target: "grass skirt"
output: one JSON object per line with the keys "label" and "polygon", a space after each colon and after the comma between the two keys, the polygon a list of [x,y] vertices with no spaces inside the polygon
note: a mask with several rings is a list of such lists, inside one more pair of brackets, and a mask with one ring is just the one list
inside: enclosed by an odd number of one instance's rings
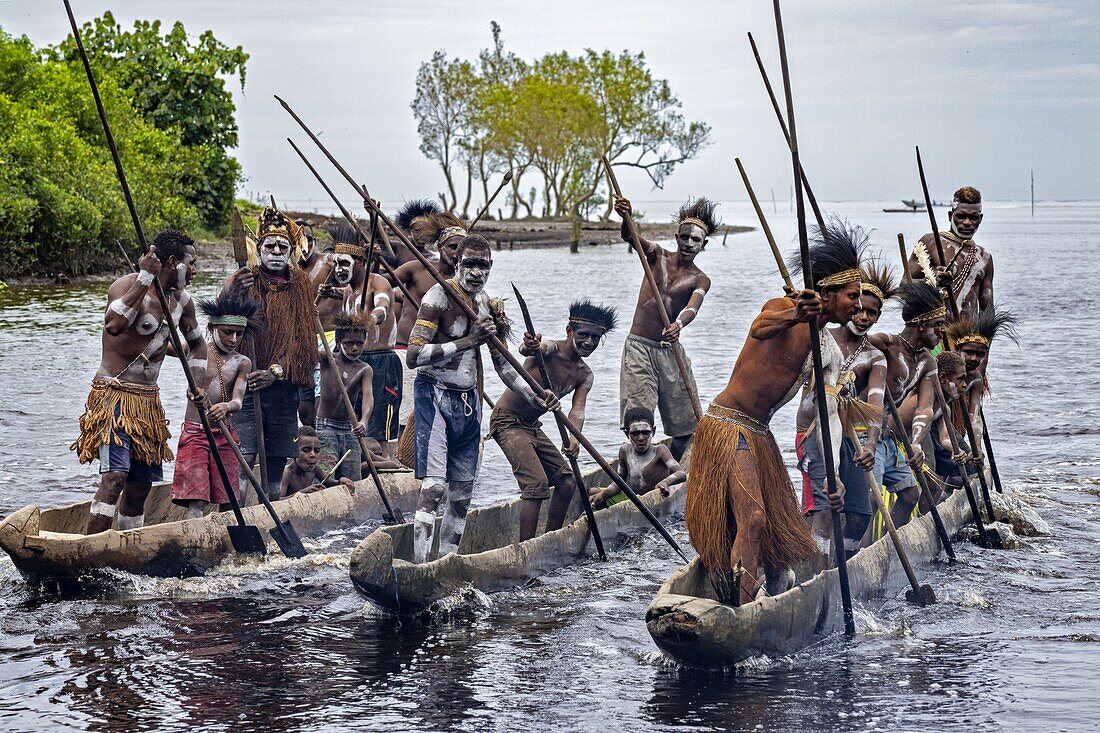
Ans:
{"label": "grass skirt", "polygon": [[130,454],[132,460],[149,465],[156,465],[173,460],[174,456],[168,445],[170,434],[166,417],[159,398],[159,387],[96,377],[93,381],[84,412],[80,419],[80,436],[70,446],[70,450],[77,451],[80,463],[89,463],[99,457],[100,447],[110,441],[117,445],[123,445],[117,431],[125,433],[131,440]]}
{"label": "grass skirt", "polygon": [[[707,571],[731,571],[731,551],[737,531],[733,491],[745,492],[745,481],[755,479],[761,491],[766,523],[760,549],[760,559],[770,567],[787,565],[816,556],[818,551],[797,505],[790,478],[779,450],[770,432],[760,434],[740,424],[716,417],[709,410],[700,422],[695,434],[686,498],[686,523],[691,541]],[[742,437],[749,448],[738,451]]]}

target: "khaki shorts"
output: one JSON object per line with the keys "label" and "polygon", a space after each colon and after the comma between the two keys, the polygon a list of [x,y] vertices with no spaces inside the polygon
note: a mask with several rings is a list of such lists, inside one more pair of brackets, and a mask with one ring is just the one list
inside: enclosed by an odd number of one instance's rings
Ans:
{"label": "khaki shorts", "polygon": [[507,458],[519,484],[521,498],[541,500],[549,498],[552,494],[552,486],[570,471],[560,450],[541,429],[541,422],[527,423],[512,412],[498,408],[493,411],[490,421],[490,436],[496,440]]}
{"label": "khaki shorts", "polygon": [[[693,409],[691,393],[698,392],[691,369],[691,363],[679,342],[669,346],[629,333],[624,343],[620,376],[620,427],[627,410],[632,407],[640,407],[650,410],[659,410],[664,431],[669,436],[680,437],[692,434],[698,422]],[[683,384],[673,349],[677,349],[683,356],[691,383],[691,392]]]}

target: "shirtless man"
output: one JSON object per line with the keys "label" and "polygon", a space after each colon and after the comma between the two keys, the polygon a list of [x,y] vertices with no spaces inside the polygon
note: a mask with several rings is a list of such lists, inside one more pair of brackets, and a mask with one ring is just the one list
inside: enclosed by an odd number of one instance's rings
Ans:
{"label": "shirtless man", "polygon": [[[561,454],[574,458],[579,454],[579,446],[573,438],[560,451],[542,429],[539,420],[546,410],[531,404],[528,398],[509,389],[499,398],[490,420],[490,436],[497,441],[509,462],[520,487],[520,542],[536,535],[542,502],[551,498],[545,531],[561,529],[577,486],[571,469]],[[586,401],[593,385],[593,373],[584,360],[593,353],[606,333],[614,329],[617,320],[614,309],[583,300],[575,302],[570,307],[565,339],[543,342],[540,334],[525,333],[519,352],[528,358],[523,366],[542,383],[534,353],[541,350],[552,385],[543,385],[561,399],[572,391],[573,397],[568,418],[580,429],[584,425]]]}
{"label": "shirtless man", "polygon": [[[950,284],[959,313],[974,316],[993,305],[993,286],[994,268],[992,255],[972,239],[983,219],[981,195],[977,189],[966,185],[955,192],[949,213],[950,231],[940,233],[945,256],[950,266],[945,268],[939,260],[933,233],[928,233],[920,239],[919,244],[924,246],[936,271],[938,285],[944,289]],[[914,252],[910,257],[909,269],[913,279],[923,279],[925,275]]]}
{"label": "shirtless man", "polygon": [[316,248],[316,240],[313,227],[309,222],[299,219],[294,222],[299,227],[300,239],[303,243],[298,265],[304,270],[311,281],[315,280],[319,269],[323,262],[323,255]]}
{"label": "shirtless man", "polygon": [[[456,276],[448,281],[480,316],[473,324],[439,283],[426,293],[408,343],[407,366],[418,369],[414,388],[415,404],[415,474],[422,482],[414,523],[414,561],[427,562],[432,546],[436,509],[446,493],[447,503],[440,530],[439,555],[457,552],[480,463],[481,401],[477,391],[480,368],[479,347],[488,340],[491,332],[502,333],[505,326],[502,309],[493,307],[484,289],[492,266],[492,250],[485,238],[471,234],[458,246]],[[501,354],[491,344],[489,350],[497,373],[508,388],[542,410],[554,410],[559,404],[552,394],[544,404]]]}
{"label": "shirtless man", "polygon": [[364,268],[366,252],[365,248],[353,243],[337,242],[332,253],[323,257],[323,261],[317,270],[317,279],[320,284],[317,291],[317,308],[319,317],[327,334],[333,330],[333,319],[336,313],[350,313],[358,309],[358,299],[359,291],[353,284],[357,276]]}
{"label": "shirtless man", "polygon": [[185,357],[198,384],[204,384],[207,359],[206,343],[196,317],[194,304],[186,288],[196,273],[196,257],[193,239],[179,232],[170,230],[158,234],[149,250],[139,259],[140,272],[126,275],[115,281],[108,290],[102,339],[102,355],[80,423],[80,435],[69,448],[77,452],[81,464],[100,460],[101,484],[91,504],[87,532],[93,534],[110,529],[118,502],[119,530],[143,527],[145,501],[153,483],[163,479],[161,464],[174,458],[167,442],[170,437],[156,382],[171,338],[152,281],[158,280],[172,308],[172,319],[187,342],[188,353]]}
{"label": "shirtless man", "polygon": [[343,485],[354,491],[355,485],[349,478],[342,478],[338,481],[330,477],[326,479],[326,474],[318,466],[321,450],[320,443],[314,428],[307,426],[300,426],[295,441],[298,448],[296,457],[286,465],[281,477],[281,495],[288,497],[298,493],[312,493],[332,486]]}
{"label": "shirtless man", "polygon": [[321,375],[316,428],[321,447],[319,468],[327,473],[347,451],[351,454],[337,467],[335,478],[346,477],[353,481],[360,481],[362,456],[358,438],[366,435],[366,419],[362,418],[352,426],[353,416],[347,414],[340,387],[342,382],[352,402],[360,399],[368,416],[371,408],[372,382],[373,372],[370,366],[359,360],[366,338],[368,318],[360,313],[348,314],[340,312],[334,316],[336,342],[339,348],[333,353],[338,373],[333,372],[326,354],[319,353]]}
{"label": "shirtless man", "polygon": [[[670,488],[687,480],[687,474],[666,446],[652,443],[655,430],[653,412],[634,406],[625,415],[627,442],[620,447],[616,469],[619,475],[638,496],[654,490],[660,491],[663,496],[668,496]],[[626,494],[615,486],[590,489],[590,499],[593,505],[611,506],[629,500]]]}
{"label": "shirtless man", "polygon": [[[934,380],[938,379],[936,360],[928,350],[939,344],[946,330],[946,311],[939,290],[926,282],[918,281],[904,287],[901,294],[904,328],[897,334],[875,333],[870,338],[870,343],[885,355],[887,367],[887,398],[892,399],[908,428],[915,454],[908,457],[909,467],[920,471],[925,457],[921,444],[928,433],[934,409]],[[884,449],[877,457],[875,469],[876,477],[884,476],[884,488],[895,493],[896,499],[890,514],[897,527],[907,524],[920,497],[918,485],[912,475],[891,485],[888,473],[896,469],[905,475],[903,451],[899,445],[900,439],[891,420],[887,420],[884,438]],[[902,406],[912,394],[912,398],[903,410]]]}
{"label": "shirtless man", "polygon": [[[766,573],[768,593],[780,593],[793,582],[790,564],[815,557],[818,550],[798,510],[787,469],[768,425],[773,413],[792,398],[812,374],[809,320],[818,315],[820,323],[846,324],[860,308],[859,250],[846,227],[834,224],[817,238],[808,251],[817,289],[767,301],[751,327],[726,387],[712,402],[697,430],[687,490],[686,522],[691,540],[712,580],[720,600],[729,603],[739,591],[742,603],[753,599]],[[822,332],[821,344],[826,386],[835,385],[843,359],[833,337]],[[827,397],[834,465],[839,465],[840,428],[835,397]],[[836,493],[829,495],[830,506],[837,512],[843,509],[844,485],[838,480]],[[738,591],[734,579],[743,568]]]}
{"label": "shirtless man", "polygon": [[[395,213],[393,220],[395,225],[406,233],[415,244],[419,245],[421,253],[428,254],[426,247],[432,242],[418,241],[411,228],[412,222],[421,217],[442,213],[442,209],[439,203],[432,199],[415,199],[405,203],[399,211]],[[411,261],[418,261],[402,243],[396,248],[398,261],[401,265]]]}
{"label": "shirtless man", "polygon": [[[236,476],[239,470],[237,458],[228,440],[238,442],[238,437],[230,425],[228,437],[221,429],[219,422],[228,420],[229,415],[240,411],[246,388],[246,376],[252,369],[250,360],[237,351],[245,337],[259,331],[256,315],[258,302],[232,297],[198,301],[198,309],[208,318],[207,333],[210,339],[207,345],[208,356],[204,393],[212,398],[214,404],[202,404],[209,418],[217,452],[229,477]],[[173,503],[186,507],[185,519],[201,518],[210,504],[225,505],[229,503],[228,491],[238,489],[224,485],[198,412],[201,407],[189,401],[187,406],[178,446],[171,494]]]}
{"label": "shirtless man", "polygon": [[[716,204],[702,198],[681,206],[678,215],[677,251],[670,252],[639,235],[639,241],[650,264],[656,282],[662,294],[661,304],[657,303],[646,280],[642,281],[630,332],[624,344],[620,376],[620,428],[627,409],[636,406],[650,410],[659,409],[665,433],[672,437],[671,452],[679,460],[687,448],[697,423],[692,395],[698,393],[688,359],[679,340],[681,331],[696,318],[712,281],[695,265],[695,259],[704,249],[710,235],[719,227],[714,215]],[[615,197],[615,210],[623,219],[621,235],[625,241],[631,242],[627,223],[632,215],[631,204],[626,198]],[[673,350],[678,350],[683,356],[691,383],[690,391],[683,383]],[[658,308],[664,308],[672,321],[668,328],[663,328]]]}
{"label": "shirtless man", "polygon": [[[943,394],[948,406],[949,413],[945,415],[942,410],[936,409],[932,430],[934,451],[935,471],[945,485],[952,490],[963,487],[963,479],[958,465],[972,460],[972,455],[961,449],[959,453],[954,453],[947,420],[959,435],[962,431],[962,425],[954,419],[954,406],[965,394],[967,372],[964,359],[958,352],[944,351],[937,356],[937,372]],[[939,494],[938,488],[933,490]],[[937,502],[941,498],[936,496]]]}
{"label": "shirtless man", "polygon": [[[896,294],[897,284],[889,268],[866,262],[862,269],[861,309],[844,326],[832,326],[827,330],[839,347],[844,359],[838,382],[839,413],[844,433],[835,437],[841,441],[838,473],[845,486],[844,535],[845,550],[850,556],[858,550],[873,513],[865,471],[877,469],[876,455],[886,447],[880,445],[884,392],[887,368],[885,355],[871,344],[867,335],[878,321],[885,302]],[[827,556],[832,527],[827,505],[826,472],[819,440],[805,440],[814,433],[817,415],[811,390],[805,389],[796,418],[797,431],[796,448],[803,473],[803,511],[810,514],[813,534],[823,555]],[[859,451],[846,436],[849,426],[855,430],[860,441]],[[882,485],[882,472],[880,468],[876,473],[877,482]],[[888,478],[894,483],[898,480],[892,473]]]}

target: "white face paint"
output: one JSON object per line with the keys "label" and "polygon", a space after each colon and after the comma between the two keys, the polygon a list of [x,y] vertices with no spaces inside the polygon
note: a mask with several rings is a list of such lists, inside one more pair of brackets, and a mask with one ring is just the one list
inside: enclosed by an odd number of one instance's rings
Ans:
{"label": "white face paint", "polygon": [[464,252],[456,270],[456,278],[461,287],[472,295],[479,293],[484,289],[492,267],[491,254],[487,252]]}
{"label": "white face paint", "polygon": [[856,325],[855,321],[850,321],[845,324],[849,331],[858,337],[863,337],[869,331],[872,326],[867,327],[862,329]]}
{"label": "white face paint", "polygon": [[182,262],[177,265],[176,272],[176,278],[175,289],[184,289],[187,284],[188,265]]}
{"label": "white face paint", "polygon": [[351,282],[354,268],[354,260],[351,255],[343,254],[335,255],[333,277],[336,283],[340,285],[346,285]]}
{"label": "white face paint", "polygon": [[263,239],[260,245],[259,252],[262,267],[267,271],[274,274],[281,274],[285,269],[289,260],[290,242],[284,235],[269,235]]}
{"label": "white face paint", "polygon": [[695,224],[687,225],[680,225],[677,236],[677,244],[680,252],[685,255],[693,257],[701,252],[705,246],[706,238],[706,233],[702,228]]}
{"label": "white face paint", "polygon": [[216,346],[222,353],[228,353],[232,350],[226,346],[221,338],[220,334],[217,328],[213,328],[213,334],[212,339]]}

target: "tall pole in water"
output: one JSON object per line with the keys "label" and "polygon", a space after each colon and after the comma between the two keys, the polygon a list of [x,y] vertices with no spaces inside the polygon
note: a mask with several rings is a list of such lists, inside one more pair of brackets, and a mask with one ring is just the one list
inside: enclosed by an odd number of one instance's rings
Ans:
{"label": "tall pole in water", "polygon": [[1033,168],[1030,173],[1031,193],[1031,217],[1034,218],[1035,201],[1034,188],[1034,173]]}

